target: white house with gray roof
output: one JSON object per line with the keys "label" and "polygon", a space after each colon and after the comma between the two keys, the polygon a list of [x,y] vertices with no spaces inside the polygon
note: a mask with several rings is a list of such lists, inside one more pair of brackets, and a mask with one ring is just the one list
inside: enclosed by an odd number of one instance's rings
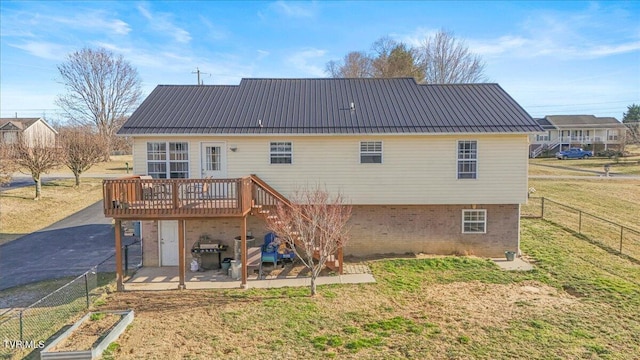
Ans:
{"label": "white house with gray roof", "polygon": [[[342,192],[353,206],[350,228],[351,239],[344,249],[345,254],[360,256],[395,253],[470,254],[481,256],[503,256],[505,251],[519,251],[519,208],[527,199],[527,172],[530,135],[542,132],[542,128],[497,84],[422,85],[409,78],[390,79],[243,79],[237,86],[181,85],[160,85],[154,90],[121,128],[118,134],[133,137],[134,173],[155,179],[243,179],[253,173],[286,198],[303,187],[319,185],[333,193]],[[177,266],[175,238],[184,236],[187,250],[204,234],[230,244],[241,231],[240,225],[221,217],[194,217],[193,213],[183,213],[174,202],[173,210],[154,210],[153,221],[144,222],[142,228],[144,266]],[[105,194],[105,215],[121,219],[139,219],[152,212],[139,212],[118,206],[114,193]],[[259,217],[249,216],[246,229],[260,239],[267,231]],[[174,221],[184,221],[181,234]],[[176,191],[174,200],[183,195]]]}
{"label": "white house with gray roof", "polygon": [[618,149],[621,143],[623,143],[627,129],[621,122],[612,117],[597,117],[593,115],[548,115],[543,118],[535,120],[540,124],[544,131],[544,133],[532,134],[530,138],[531,143],[530,152],[530,156],[534,158],[538,156],[545,151],[552,153],[571,147],[586,147],[595,151],[604,150],[611,148]]}

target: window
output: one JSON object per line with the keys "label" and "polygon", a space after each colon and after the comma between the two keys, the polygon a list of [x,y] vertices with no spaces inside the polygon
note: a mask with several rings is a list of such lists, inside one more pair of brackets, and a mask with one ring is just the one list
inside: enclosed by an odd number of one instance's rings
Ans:
{"label": "window", "polygon": [[486,210],[482,209],[483,210],[463,210],[462,217],[462,233],[486,233]]}
{"label": "window", "polygon": [[382,141],[361,141],[360,144],[360,163],[382,163]]}
{"label": "window", "polygon": [[618,139],[618,130],[608,130],[608,140],[611,141],[617,141]]}
{"label": "window", "polygon": [[189,174],[188,149],[188,143],[184,142],[147,142],[147,174],[155,178],[187,178]]}
{"label": "window", "polygon": [[292,142],[270,142],[270,164],[292,164]]}
{"label": "window", "polygon": [[477,141],[458,141],[458,179],[477,179]]}
{"label": "window", "polygon": [[545,133],[547,134],[537,134],[536,137],[536,141],[539,142],[545,142],[550,140],[550,132]]}

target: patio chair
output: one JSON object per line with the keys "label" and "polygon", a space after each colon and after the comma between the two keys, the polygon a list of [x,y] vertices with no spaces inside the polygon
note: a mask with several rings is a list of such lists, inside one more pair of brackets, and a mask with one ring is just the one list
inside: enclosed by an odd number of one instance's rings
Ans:
{"label": "patio chair", "polygon": [[277,255],[277,248],[274,248],[269,245],[268,246],[263,244],[261,248],[261,259],[259,269],[259,278],[262,279],[263,277],[263,263],[272,263],[275,269],[277,265],[278,260]]}

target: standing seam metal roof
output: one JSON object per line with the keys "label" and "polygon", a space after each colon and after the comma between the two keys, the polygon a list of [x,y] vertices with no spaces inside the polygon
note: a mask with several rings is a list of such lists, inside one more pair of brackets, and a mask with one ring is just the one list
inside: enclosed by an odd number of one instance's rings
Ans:
{"label": "standing seam metal roof", "polygon": [[[419,85],[411,78],[377,79],[243,79],[239,85],[158,85],[120,129],[119,134],[133,135],[142,134],[206,134],[223,133],[264,134],[275,133],[279,134],[422,133],[480,133],[541,132],[540,126],[498,84]],[[352,102],[356,109],[349,109]]]}

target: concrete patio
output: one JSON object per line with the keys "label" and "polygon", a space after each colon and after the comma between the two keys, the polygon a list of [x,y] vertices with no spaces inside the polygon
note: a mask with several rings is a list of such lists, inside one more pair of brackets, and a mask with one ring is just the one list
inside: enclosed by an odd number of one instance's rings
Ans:
{"label": "concrete patio", "polygon": [[[142,291],[173,290],[178,288],[179,282],[178,267],[143,267],[124,283],[124,291]],[[220,270],[209,270],[202,272],[186,272],[185,289],[232,289],[241,287],[241,281],[233,279]],[[247,284],[249,288],[273,288],[310,286],[310,278],[303,272],[296,275],[287,275],[288,271],[282,271],[275,275],[268,274],[262,279],[258,279],[258,273],[249,273]],[[375,283],[375,279],[367,267],[362,265],[355,265],[350,267],[345,267],[345,274],[340,275],[318,276],[316,285]]]}

